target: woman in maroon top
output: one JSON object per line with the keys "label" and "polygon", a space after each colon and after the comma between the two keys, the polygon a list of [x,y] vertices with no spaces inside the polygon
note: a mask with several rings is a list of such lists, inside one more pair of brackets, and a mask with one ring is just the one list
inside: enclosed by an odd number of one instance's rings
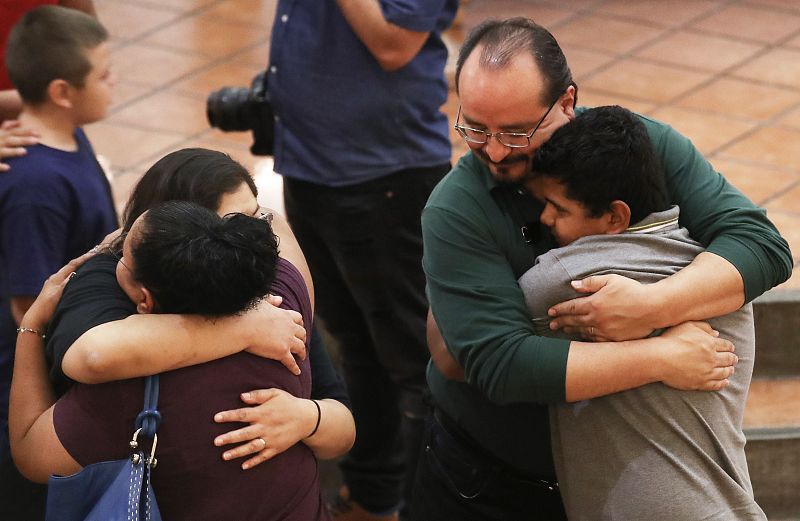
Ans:
{"label": "woman in maroon top", "polygon": [[[339,401],[318,395],[321,417],[309,397],[307,362],[302,362],[300,376],[293,374],[277,362],[243,353],[162,376],[161,409],[165,419],[161,427],[159,449],[161,463],[153,478],[163,513],[172,512],[179,518],[218,519],[224,515],[232,519],[318,519],[325,515],[320,505],[314,454],[321,457],[336,455],[350,447],[354,433],[351,414]],[[124,447],[131,421],[110,421],[139,411],[141,400],[141,381],[116,382],[105,386],[77,386],[55,408],[47,409],[53,398],[48,389],[36,400],[27,391],[23,401],[19,389],[26,385],[31,389],[47,388],[24,371],[28,358],[23,354],[22,377],[18,377],[15,428],[16,452],[31,477],[42,479],[52,472],[69,473],[83,464],[119,456],[119,447]],[[243,342],[246,337],[236,337],[237,331],[247,326],[246,313],[243,317],[218,319],[212,328],[187,316],[177,323],[181,332],[172,332],[175,348],[142,349],[138,340],[142,335],[128,325],[134,338],[127,338],[133,369],[126,369],[136,375],[164,370],[166,363],[182,366],[224,356],[228,346],[213,347],[213,342]],[[310,324],[310,303],[302,275],[290,262],[278,260],[278,276],[271,292],[283,297],[283,306],[300,310]],[[216,202],[220,213],[239,209],[251,214],[258,212],[254,189],[246,191],[240,186],[223,194]],[[216,411],[237,408],[237,394],[267,387],[272,389],[251,392],[248,403],[261,404],[243,412],[217,414],[215,421],[231,421],[232,416],[254,423],[223,435],[228,428],[210,421]],[[91,277],[108,278],[109,260],[93,259],[93,270],[81,269],[79,277],[86,291],[97,292]],[[221,461],[219,451],[209,441],[216,436],[218,445],[234,442],[247,442],[225,453],[227,458],[256,454],[242,466],[254,470],[243,474],[239,466]],[[299,256],[298,264],[303,268],[302,256],[293,241],[281,240],[281,257]],[[144,336],[181,317],[150,314],[167,322],[152,322]],[[318,416],[322,418],[315,436],[307,437]],[[124,306],[118,301],[109,307],[119,313]],[[176,340],[191,344],[192,356],[185,356],[187,347]],[[125,255],[120,264],[113,264],[124,273]],[[108,359],[119,361],[118,352]],[[140,298],[134,307],[139,308],[144,302]],[[123,431],[122,445],[116,441]],[[254,467],[268,458],[270,463]],[[278,231],[282,239],[290,236]]]}
{"label": "woman in maroon top", "polygon": [[[209,441],[227,428],[210,421],[216,411],[235,406],[239,393],[261,386],[279,389],[299,398],[310,397],[311,381],[308,360],[300,361],[301,375],[294,375],[278,362],[246,353],[238,353],[207,363],[161,374],[159,409],[163,418],[159,431],[158,457],[160,463],[152,476],[161,511],[166,519],[316,520],[328,518],[320,496],[316,459],[308,446],[297,443],[262,465],[247,472],[220,459],[218,451]],[[143,213],[126,236],[121,260],[102,255],[93,260],[93,271],[116,267],[116,278],[139,313],[186,311],[216,318],[241,312],[271,289],[282,296],[285,304],[311,320],[309,295],[298,271],[287,260],[277,260],[277,243],[266,221],[239,214],[224,218],[189,202],[169,202]],[[58,443],[40,442],[39,446],[27,445],[28,458],[21,457],[20,469],[27,474],[29,458],[44,461],[46,472],[71,473],[88,464],[127,457],[133,422],[141,407],[144,386],[142,378],[97,385],[75,385],[32,428],[58,437]]]}

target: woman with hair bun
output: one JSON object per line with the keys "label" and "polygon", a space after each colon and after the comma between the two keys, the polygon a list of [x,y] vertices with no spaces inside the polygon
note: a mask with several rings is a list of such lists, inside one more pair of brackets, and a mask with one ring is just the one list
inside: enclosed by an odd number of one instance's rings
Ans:
{"label": "woman with hair bun", "polygon": [[[111,253],[91,258],[67,286],[48,333],[48,352],[56,362],[51,372],[70,392],[55,404],[45,396],[34,399],[18,390],[45,375],[30,371],[15,374],[14,453],[27,476],[42,482],[50,473],[70,473],[88,463],[121,457],[132,419],[141,407],[141,379],[130,378],[181,368],[163,374],[160,409],[165,419],[159,431],[159,466],[152,479],[164,518],[218,519],[328,519],[320,497],[315,457],[332,457],[350,449],[355,431],[342,386],[325,354],[312,346],[307,360],[292,357],[294,328],[279,325],[286,317],[274,313],[291,313],[290,324],[296,327],[295,314],[306,324],[312,324],[310,281],[302,255],[284,221],[270,223],[257,204],[252,180],[243,168],[222,153],[193,148],[168,155],[147,172],[135,190],[126,209],[122,236]],[[226,217],[188,203],[157,204],[170,199],[199,200]],[[268,291],[278,297],[286,311],[258,298]],[[91,382],[129,379],[101,385],[70,385],[69,378]],[[287,333],[281,340],[268,339],[275,323]],[[224,452],[214,446],[241,442],[239,446]],[[224,460],[250,455],[241,466]],[[247,422],[231,427],[222,422],[234,420]],[[240,396],[251,408],[238,409]],[[121,397],[136,396],[130,405]]]}

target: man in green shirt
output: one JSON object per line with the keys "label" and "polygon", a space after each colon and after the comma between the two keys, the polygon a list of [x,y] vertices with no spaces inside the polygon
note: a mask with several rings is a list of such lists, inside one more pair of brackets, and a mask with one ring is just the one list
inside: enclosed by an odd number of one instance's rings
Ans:
{"label": "man in green shirt", "polygon": [[[456,79],[461,105],[455,127],[472,148],[434,191],[422,216],[425,270],[432,313],[451,353],[464,369],[466,382],[448,380],[434,365],[429,365],[428,380],[436,407],[418,474],[413,515],[418,519],[564,519],[551,454],[546,403],[587,399],[659,381],[679,389],[717,390],[725,386],[736,362],[732,344],[721,339],[704,323],[686,323],[729,313],[789,277],[792,265],[790,249],[764,214],[711,167],[688,140],[663,123],[641,118],[664,168],[671,197],[681,208],[681,222],[707,249],[679,273],[647,287],[619,276],[590,277],[579,290],[593,295],[554,307],[552,327],[579,334],[596,342],[577,342],[536,336],[516,278],[532,266],[536,256],[556,245],[538,220],[541,205],[518,184],[526,176],[533,152],[558,128],[575,117],[577,90],[561,50],[549,31],[524,18],[486,22],[474,30],[464,42],[457,64]],[[656,329],[676,325],[657,338],[640,340]]]}

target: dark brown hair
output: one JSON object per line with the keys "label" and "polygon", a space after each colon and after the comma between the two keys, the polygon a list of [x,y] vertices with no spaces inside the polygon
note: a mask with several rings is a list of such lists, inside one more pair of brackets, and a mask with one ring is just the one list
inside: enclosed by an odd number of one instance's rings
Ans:
{"label": "dark brown hair", "polygon": [[15,25],[9,36],[6,52],[6,63],[9,76],[24,102],[35,105],[46,101],[48,87],[53,80],[62,79],[77,88],[83,87],[86,77],[93,67],[86,55],[86,51],[93,49],[108,39],[108,33],[98,20],[87,14],[76,10],[55,6],[41,6],[26,13]]}

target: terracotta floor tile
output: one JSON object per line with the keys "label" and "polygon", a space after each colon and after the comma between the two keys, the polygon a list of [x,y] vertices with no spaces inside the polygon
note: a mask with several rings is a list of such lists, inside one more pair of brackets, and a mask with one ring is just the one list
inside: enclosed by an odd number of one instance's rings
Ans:
{"label": "terracotta floor tile", "polygon": [[768,208],[792,213],[800,216],[800,176],[798,176],[795,185],[789,190],[772,200],[767,204]]}
{"label": "terracotta floor tile", "polygon": [[685,136],[689,138],[703,154],[707,154],[729,143],[738,137],[754,128],[755,124],[738,121],[726,117],[710,114],[703,114],[696,111],[672,107],[668,107],[655,110],[651,114],[654,118],[669,124]]}
{"label": "terracotta floor tile", "polygon": [[729,6],[693,25],[693,28],[714,34],[729,36],[739,40],[750,40],[758,42],[771,43],[778,41],[797,31],[800,26],[800,17],[784,11],[769,9],[762,6],[750,6],[742,4]]}
{"label": "terracotta floor tile", "polygon": [[268,41],[257,45],[249,50],[237,54],[231,61],[245,63],[258,66],[265,69],[269,60],[270,42]]}
{"label": "terracotta floor tile", "polygon": [[112,54],[113,67],[119,79],[145,85],[164,85],[201,68],[207,65],[210,60],[200,56],[134,43],[120,49]]}
{"label": "terracotta floor tile", "polygon": [[561,26],[556,27],[553,33],[561,45],[568,49],[573,46],[611,53],[624,53],[658,37],[664,30],[635,23],[622,21],[594,15],[584,15]]}
{"label": "terracotta floor tile", "polygon": [[800,173],[800,130],[775,127],[766,127],[758,130],[751,135],[720,152],[720,157],[742,160],[748,162],[754,162],[779,167],[784,167]]}
{"label": "terracotta floor tile", "polygon": [[244,150],[249,149],[253,142],[253,136],[252,132],[244,131],[228,132],[224,132],[213,127],[210,131],[194,139],[211,140]]}
{"label": "terracotta floor tile", "polygon": [[154,87],[123,81],[117,81],[113,91],[113,100],[111,108],[112,115],[119,107],[128,103],[134,99],[145,95],[154,90]]}
{"label": "terracotta floor tile", "polygon": [[111,183],[116,208],[121,222],[124,208],[132,191],[147,168],[143,166],[115,176]]}
{"label": "terracotta floor tile", "polygon": [[590,50],[575,48],[569,48],[564,51],[574,79],[579,82],[587,75],[593,72],[613,60],[614,56],[606,53]]}
{"label": "terracotta floor tile", "polygon": [[149,130],[145,131],[126,126],[119,126],[104,122],[99,122],[86,127],[87,134],[97,153],[107,157],[111,163],[112,171],[116,173],[121,173],[125,170],[136,165],[151,163],[168,150],[175,148],[181,141],[185,140],[185,136],[180,134]]}
{"label": "terracotta floor tile", "polygon": [[[751,384],[744,415],[744,428],[765,427],[800,426],[800,379],[794,378],[787,378],[783,379],[754,379]],[[792,408],[791,404],[797,405]]]}
{"label": "terracotta floor tile", "polygon": [[648,114],[656,106],[654,103],[625,97],[625,96],[610,94],[596,91],[590,88],[585,88],[580,85],[578,100],[579,106],[583,106],[594,107],[612,105],[619,105],[640,114]]}
{"label": "terracotta floor tile", "polygon": [[472,0],[463,11],[462,22],[466,32],[488,18],[504,18],[514,16],[523,16],[531,18],[551,31],[554,25],[567,19],[574,14],[574,10],[560,2],[557,8],[552,4],[544,4],[538,1],[520,0]]}
{"label": "terracotta floor tile", "polygon": [[788,40],[786,43],[782,44],[786,47],[788,47],[796,49],[800,49],[800,35]]}
{"label": "terracotta floor tile", "polygon": [[742,116],[750,119],[763,121],[773,117],[800,102],[800,92],[785,88],[781,88],[758,84],[749,81],[729,78],[719,78],[712,83],[697,90],[677,101],[676,105],[705,112],[711,112],[733,116]]}
{"label": "terracotta floor tile", "polygon": [[261,158],[250,154],[249,149],[252,139],[250,139],[244,144],[237,144],[229,140],[224,139],[220,139],[220,134],[215,133],[210,133],[203,136],[187,140],[186,142],[181,144],[181,148],[196,147],[207,148],[224,152],[243,165],[252,173],[255,165]]}
{"label": "terracotta floor tile", "polygon": [[779,192],[785,191],[787,188],[800,180],[800,176],[787,171],[758,165],[739,162],[715,157],[710,160],[715,169],[752,201],[758,205],[763,206],[765,202]]}
{"label": "terracotta floor tile", "polygon": [[757,81],[786,86],[796,89],[800,87],[800,50],[777,48],[732,71],[732,75]]}
{"label": "terracotta floor tile", "polygon": [[587,87],[593,88],[604,92],[657,102],[665,102],[693,88],[707,80],[708,74],[690,71],[672,66],[647,63],[633,59],[629,59],[618,63],[594,75],[583,84]]}
{"label": "terracotta floor tile", "polygon": [[180,12],[186,12],[195,11],[220,0],[138,0],[138,4],[149,6],[153,6],[166,8]]}
{"label": "terracotta floor tile", "polygon": [[785,238],[789,245],[794,259],[800,259],[800,213],[789,213],[771,209],[767,204],[767,214],[770,219],[775,225],[783,237]]}
{"label": "terracotta floor tile", "polygon": [[788,126],[796,129],[800,129],[800,106],[788,112],[777,120],[777,124],[783,126]]}
{"label": "terracotta floor tile", "polygon": [[146,37],[144,43],[153,44],[166,48],[197,53],[212,58],[221,58],[232,54],[261,42],[268,40],[269,31],[241,25],[242,24],[222,23],[209,14],[203,13],[183,19],[160,30]]}
{"label": "terracotta floor tile", "polygon": [[228,0],[213,6],[208,10],[204,14],[220,21],[251,25],[255,26],[264,34],[269,34],[274,21],[277,4],[277,0]]}
{"label": "terracotta floor tile", "polygon": [[234,62],[227,62],[194,74],[171,86],[170,90],[205,100],[210,93],[225,86],[234,87],[250,87],[253,79],[264,67],[250,64]]}
{"label": "terracotta floor tile", "polygon": [[759,45],[734,41],[728,38],[710,36],[686,31],[679,31],[662,39],[635,54],[637,56],[660,62],[718,72],[736,64],[753,55],[763,47]]}
{"label": "terracotta floor tile", "polygon": [[795,0],[748,0],[748,3],[756,6],[761,5],[768,7],[772,7],[779,8],[783,9],[787,11],[800,13],[800,4]]}
{"label": "terracotta floor tile", "polygon": [[[100,2],[95,2],[98,17],[114,38],[123,39],[132,39],[145,33],[159,26],[176,19],[180,15],[172,10],[167,10],[151,5],[146,5],[116,0],[107,0]],[[135,19],[135,23],[130,22]]]}
{"label": "terracotta floor tile", "polygon": [[194,134],[208,128],[205,111],[205,104],[203,100],[180,95],[169,91],[162,91],[134,102],[112,115],[107,121],[117,125],[129,125],[145,129],[161,130],[184,134]]}
{"label": "terracotta floor tile", "polygon": [[671,26],[685,23],[702,14],[720,5],[721,1],[691,0],[672,0],[668,1],[658,0],[639,0],[635,1],[625,0],[611,0],[596,8],[596,12],[643,20],[661,26]]}

